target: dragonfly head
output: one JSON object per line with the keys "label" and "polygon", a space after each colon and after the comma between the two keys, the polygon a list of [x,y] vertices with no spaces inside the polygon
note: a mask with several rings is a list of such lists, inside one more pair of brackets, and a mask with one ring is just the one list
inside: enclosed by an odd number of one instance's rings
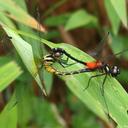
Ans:
{"label": "dragonfly head", "polygon": [[63,53],[64,50],[61,48],[53,48],[52,51],[52,56],[56,59],[60,59],[62,57]]}

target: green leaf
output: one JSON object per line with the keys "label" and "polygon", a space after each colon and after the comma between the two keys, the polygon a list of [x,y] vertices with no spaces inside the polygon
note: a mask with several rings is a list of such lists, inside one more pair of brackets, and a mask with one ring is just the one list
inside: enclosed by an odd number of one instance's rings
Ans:
{"label": "green leaf", "polygon": [[122,54],[121,54],[116,57],[122,57],[120,56],[127,58],[128,58],[128,49],[127,51],[128,47],[128,43],[127,45],[128,39],[128,37],[126,36],[112,36],[111,39],[112,42],[109,43],[112,49],[114,54],[115,54],[122,51]]}
{"label": "green leaf", "polygon": [[126,5],[126,1],[124,0],[109,0],[115,10],[115,11],[122,22],[125,27],[127,28],[127,16],[126,11],[127,13]]}
{"label": "green leaf", "polygon": [[29,121],[33,119],[34,121],[33,123],[29,125],[30,128],[31,126],[32,128],[33,124],[40,128],[44,127],[51,128],[53,127],[57,128],[61,128],[60,119],[56,118],[57,117],[59,117],[59,114],[54,110],[53,105],[48,102],[41,97],[36,97],[33,91],[34,90],[30,90],[30,83],[28,81],[24,81],[24,84],[23,82],[19,83],[18,81],[18,86],[16,86],[15,95],[16,93],[16,99],[18,102],[17,106],[18,110],[18,121],[19,127],[25,128],[28,127]]}
{"label": "green leaf", "polygon": [[[98,74],[98,70],[97,72],[87,73],[80,74],[76,75],[65,76],[61,77],[66,83],[67,85],[74,94],[91,110],[96,114],[102,118],[103,120],[107,121],[107,114],[106,116],[105,112],[108,112],[105,104],[104,99],[101,93],[101,87],[103,80],[104,77],[96,78],[91,80],[90,86],[87,90],[83,91],[83,89],[87,86],[90,76]],[[124,89],[122,87],[118,82],[117,80],[109,76],[108,76],[106,81],[105,83],[104,94],[111,118],[118,124],[118,126],[123,127],[128,126],[128,117],[127,113],[128,103],[128,96]],[[70,45],[64,44],[55,44],[43,39],[41,39],[42,42],[51,48],[56,47],[64,48],[68,53],[77,58],[86,62],[89,62],[94,60],[94,59],[90,57],[90,56],[76,48]],[[55,65],[58,70],[63,71],[69,71],[78,69],[85,68],[83,65],[77,64],[66,68],[60,68],[60,66],[59,65]],[[38,40],[39,39],[33,36],[29,36],[32,38],[36,40]],[[21,32],[20,32],[20,34],[25,34]],[[31,66],[31,63],[29,63],[29,66]],[[11,33],[13,36],[14,32],[13,31],[13,34]],[[71,62],[70,60],[69,63]]]}
{"label": "green leaf", "polygon": [[[11,60],[13,62],[11,57],[9,56],[1,56],[0,59],[0,67],[7,63],[9,63]],[[14,61],[14,63],[15,63],[15,62]]]}
{"label": "green leaf", "polygon": [[26,5],[25,0],[20,1],[18,0],[12,0],[17,4],[23,9],[26,11],[27,11],[27,3]]}
{"label": "green leaf", "polygon": [[37,99],[35,96],[34,100],[36,101],[32,104],[34,104],[33,107],[34,105],[35,115],[36,119],[34,120],[38,121],[38,124],[40,124],[40,127],[49,128],[66,128],[66,126],[65,121],[62,120],[64,119],[60,117],[62,116],[60,116],[57,108],[55,104],[47,102],[48,101],[43,100],[43,104],[41,103],[42,101],[42,99],[37,98],[39,99]]}
{"label": "green leaf", "polygon": [[55,26],[64,25],[69,18],[70,17],[70,13],[66,13],[68,14],[64,14],[57,16],[52,16],[47,18],[44,22],[44,24],[48,25],[46,26],[51,26],[51,27]]}
{"label": "green leaf", "polygon": [[[103,112],[107,112],[107,110],[104,99],[101,93],[101,87],[103,80],[104,77],[102,77],[96,78],[91,80],[90,86],[87,90],[83,91],[83,89],[87,86],[89,78],[95,75],[100,73],[96,72],[98,73],[93,72],[95,73],[86,73],[75,75],[65,76],[61,77],[66,83],[70,90],[82,101],[86,104],[86,106],[99,116],[104,120],[107,121],[107,117],[105,113]],[[128,126],[128,117],[127,113],[128,107],[128,95],[117,80],[109,76],[108,76],[106,81],[105,83],[104,94],[111,118],[120,126],[125,127],[123,126]],[[59,44],[55,46],[57,47],[64,48],[65,50],[73,56],[82,60],[86,62],[89,62],[95,60],[83,52],[74,47],[70,45],[64,44]],[[64,71],[69,71],[79,69],[83,67],[84,69],[84,67],[79,64],[77,64],[68,68],[64,69]],[[59,67],[57,67],[58,71],[59,69]],[[60,69],[62,72],[62,68],[60,68]]]}
{"label": "green leaf", "polygon": [[43,72],[43,76],[44,84],[46,87],[47,93],[50,94],[52,88],[53,82],[53,74],[49,73],[45,70]]}
{"label": "green leaf", "polygon": [[8,63],[2,66],[1,65],[0,72],[0,92],[4,90],[9,84],[22,74],[22,71],[18,65],[13,61],[12,61]]}
{"label": "green leaf", "polygon": [[25,81],[24,81],[16,83],[18,85],[15,88],[15,95],[17,103],[18,115],[18,121],[19,127],[23,128],[24,126],[24,128],[27,127],[27,126],[31,119],[36,118],[34,117],[35,113],[34,115],[33,104],[34,106],[33,101],[33,99],[34,95],[31,88],[30,89],[30,84],[27,80]]}
{"label": "green leaf", "polygon": [[73,13],[67,22],[65,26],[65,29],[68,30],[77,29],[75,28],[82,27],[88,25],[96,26],[97,24],[97,18],[96,17],[89,14],[84,10],[82,9],[83,10],[79,10]]}
{"label": "green leaf", "polygon": [[79,100],[78,99],[77,97],[73,95],[68,91],[67,97],[66,98],[68,103],[69,109],[70,109],[74,112],[72,116],[72,127],[75,128],[98,128],[101,126],[99,125],[101,124],[97,123],[96,116],[85,107],[83,103]]}
{"label": "green leaf", "polygon": [[17,128],[17,113],[18,115],[17,110],[17,105],[14,106],[14,104],[16,101],[15,102],[15,97],[14,94],[8,104],[4,107],[4,109],[0,114],[0,127],[3,128]]}
{"label": "green leaf", "polygon": [[3,12],[0,12],[0,21],[12,28],[15,28],[15,26],[10,19],[6,16],[5,15]]}
{"label": "green leaf", "polygon": [[38,29],[41,31],[45,32],[45,28],[44,27],[40,25],[40,30],[37,26],[37,24],[39,24],[37,21],[26,12],[21,8],[19,7],[17,3],[14,2],[16,1],[10,0],[0,0],[0,9],[1,11],[4,15],[9,17],[15,20],[28,26],[33,28]]}
{"label": "green leaf", "polygon": [[35,63],[33,54],[31,45],[25,41],[17,34],[15,32],[8,28],[3,25],[3,29],[5,30],[8,35],[9,36],[13,38],[11,40],[14,46],[19,54],[21,58],[28,70],[32,75],[35,79],[41,89],[46,96],[46,92],[44,88],[44,84],[43,86],[39,76],[36,64]]}
{"label": "green leaf", "polygon": [[109,0],[105,0],[105,5],[109,19],[110,19],[112,27],[112,30],[115,35],[118,33],[120,25],[120,19],[114,9],[112,5]]}

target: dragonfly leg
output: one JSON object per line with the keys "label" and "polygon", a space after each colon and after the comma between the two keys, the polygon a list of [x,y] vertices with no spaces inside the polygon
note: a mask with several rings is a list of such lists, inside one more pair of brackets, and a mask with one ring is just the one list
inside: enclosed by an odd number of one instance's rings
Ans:
{"label": "dragonfly leg", "polygon": [[59,62],[59,64],[64,68],[66,68],[75,64],[77,63],[72,63],[68,64],[68,56],[66,60],[62,60],[62,58]]}
{"label": "dragonfly leg", "polygon": [[92,79],[97,77],[105,75],[107,73],[101,73],[103,74],[98,74],[94,76],[91,76],[88,81],[88,85],[84,88],[84,91],[88,88]]}
{"label": "dragonfly leg", "polygon": [[102,86],[100,87],[101,93],[103,97],[104,101],[107,111],[107,114],[109,118],[109,111],[108,107],[104,93],[104,87],[107,76],[107,74],[106,74],[103,80]]}

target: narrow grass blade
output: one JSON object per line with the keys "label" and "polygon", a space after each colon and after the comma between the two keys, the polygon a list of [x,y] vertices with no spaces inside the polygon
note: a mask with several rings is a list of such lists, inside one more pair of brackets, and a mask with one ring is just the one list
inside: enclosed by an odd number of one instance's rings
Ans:
{"label": "narrow grass blade", "polygon": [[8,63],[2,66],[1,65],[0,72],[0,92],[4,90],[9,84],[22,74],[23,71],[21,69],[14,61],[12,61]]}

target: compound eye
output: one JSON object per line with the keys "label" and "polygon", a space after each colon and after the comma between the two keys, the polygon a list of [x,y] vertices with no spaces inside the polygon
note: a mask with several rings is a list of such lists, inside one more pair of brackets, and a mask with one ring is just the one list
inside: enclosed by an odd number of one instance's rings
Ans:
{"label": "compound eye", "polygon": [[118,73],[120,72],[118,67],[116,66],[114,66],[113,71],[113,72]]}
{"label": "compound eye", "polygon": [[53,55],[57,58],[59,58],[62,54],[59,52],[57,52]]}
{"label": "compound eye", "polygon": [[120,74],[120,70],[119,69],[117,66],[114,66],[112,69],[112,75],[115,76],[116,76]]}

